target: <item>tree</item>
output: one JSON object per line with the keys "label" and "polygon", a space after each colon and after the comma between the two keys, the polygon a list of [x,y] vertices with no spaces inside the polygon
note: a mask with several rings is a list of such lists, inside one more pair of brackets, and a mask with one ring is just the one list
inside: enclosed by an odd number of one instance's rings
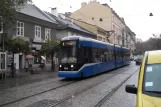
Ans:
{"label": "tree", "polygon": [[0,0],[0,32],[3,28],[3,32],[4,33],[0,34],[0,47],[1,47],[3,43],[6,47],[7,43],[6,45],[7,41],[7,36],[8,36],[7,34],[8,30],[11,30],[15,24],[16,20],[16,13],[19,9],[23,8],[24,4],[28,2],[32,2],[32,0]]}
{"label": "tree", "polygon": [[40,52],[42,55],[46,54],[46,56],[51,56],[51,65],[53,66],[51,66],[54,71],[54,69],[55,67],[53,63],[54,62],[53,59],[54,55],[56,51],[57,46],[59,46],[59,42],[58,42],[55,40],[48,40],[47,42],[42,45]]}
{"label": "tree", "polygon": [[142,42],[137,42],[135,46],[136,46],[136,54],[142,54],[146,51],[157,50],[161,50],[161,38],[149,38],[149,40]]}
{"label": "tree", "polygon": [[0,23],[2,23],[3,27],[3,31],[4,31],[6,32],[9,28],[13,28],[12,27],[16,21],[16,11],[22,8],[24,4],[28,2],[32,2],[32,0],[0,0]]}
{"label": "tree", "polygon": [[27,54],[30,52],[29,42],[26,41],[20,38],[11,38],[9,39],[8,40],[7,45],[7,49],[12,52],[13,56],[12,61],[12,78],[14,75],[14,54],[18,53],[22,53]]}

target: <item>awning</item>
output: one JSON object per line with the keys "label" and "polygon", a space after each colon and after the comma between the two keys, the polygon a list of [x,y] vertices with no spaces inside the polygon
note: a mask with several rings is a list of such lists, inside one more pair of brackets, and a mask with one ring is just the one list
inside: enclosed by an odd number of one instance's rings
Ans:
{"label": "awning", "polygon": [[45,60],[47,59],[43,56],[40,57],[44,60]]}
{"label": "awning", "polygon": [[24,58],[29,59],[34,57],[31,55],[26,55],[26,57]]}

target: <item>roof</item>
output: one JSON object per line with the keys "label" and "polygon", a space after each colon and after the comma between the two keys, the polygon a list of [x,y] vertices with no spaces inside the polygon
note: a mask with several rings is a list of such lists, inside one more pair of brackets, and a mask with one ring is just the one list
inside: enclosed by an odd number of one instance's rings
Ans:
{"label": "roof", "polygon": [[22,13],[27,15],[30,16],[43,20],[53,23],[56,23],[56,20],[52,20],[41,10],[36,6],[32,4],[27,4],[29,3],[25,4],[20,10],[16,10],[20,13]]}
{"label": "roof", "polygon": [[161,63],[161,50],[156,50],[154,51],[149,51],[148,54],[148,59],[147,64]]}
{"label": "roof", "polygon": [[[82,36],[68,36],[63,38],[63,37],[61,41],[66,41],[66,40],[80,40],[80,41],[87,41],[89,42],[92,43],[92,46],[99,47],[100,45],[101,47],[106,47],[108,45],[109,47],[114,47],[115,46],[115,48],[116,50],[120,50],[123,49],[123,51],[130,51],[128,48],[122,47],[121,46],[115,45],[114,44],[111,44],[106,42],[103,42],[95,39],[92,39],[92,38],[86,38],[86,37],[82,37]],[[98,45],[96,46],[96,45]],[[95,44],[95,45],[94,45]]]}
{"label": "roof", "polygon": [[48,12],[44,12],[50,16],[48,17],[51,17],[58,21],[60,23],[66,25],[66,26],[75,30],[80,31],[84,33],[91,34],[89,35],[94,35],[92,32],[88,31],[77,25],[71,22],[70,20],[64,19],[59,16],[57,17]]}

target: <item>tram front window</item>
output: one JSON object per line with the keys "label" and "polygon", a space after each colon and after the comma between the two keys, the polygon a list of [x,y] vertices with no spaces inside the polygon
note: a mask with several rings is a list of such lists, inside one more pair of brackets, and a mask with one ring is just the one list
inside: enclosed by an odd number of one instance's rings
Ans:
{"label": "tram front window", "polygon": [[63,63],[76,63],[77,61],[77,54],[76,41],[72,41],[72,45],[70,40],[70,44],[70,45],[66,43],[69,43],[69,42],[64,42],[64,43],[61,48],[60,58],[60,62]]}

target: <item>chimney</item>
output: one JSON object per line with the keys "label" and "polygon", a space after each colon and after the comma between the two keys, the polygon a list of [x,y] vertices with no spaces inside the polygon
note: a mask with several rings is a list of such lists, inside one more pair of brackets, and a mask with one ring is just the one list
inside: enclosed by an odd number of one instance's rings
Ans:
{"label": "chimney", "polygon": [[51,8],[51,14],[57,17],[58,17],[58,11],[56,7],[55,8]]}
{"label": "chimney", "polygon": [[86,2],[82,2],[81,5],[81,7],[83,7],[88,4]]}

